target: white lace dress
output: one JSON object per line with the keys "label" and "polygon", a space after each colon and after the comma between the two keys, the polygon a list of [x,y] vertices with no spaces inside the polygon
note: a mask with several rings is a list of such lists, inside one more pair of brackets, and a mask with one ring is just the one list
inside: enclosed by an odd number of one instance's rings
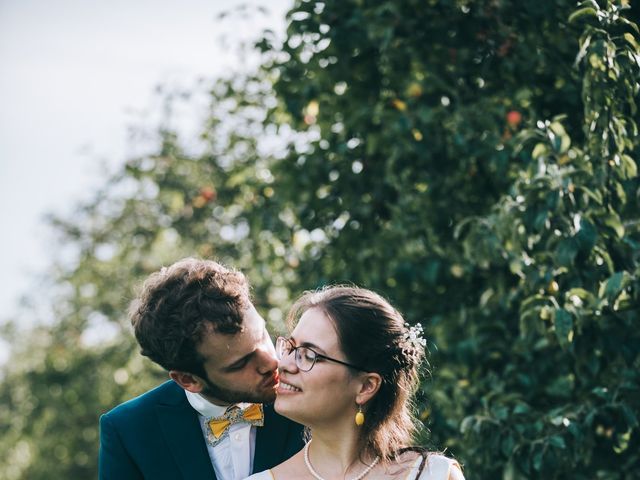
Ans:
{"label": "white lace dress", "polygon": [[[421,457],[417,458],[415,462],[406,476],[403,480],[449,480],[452,469],[459,469],[458,463],[454,460],[438,454],[431,454],[427,456],[427,462],[419,478],[417,475],[422,459]],[[271,470],[266,470],[250,476],[245,480],[290,480],[277,478],[272,474]],[[365,477],[366,480],[375,480],[375,474],[370,474]],[[457,478],[464,480],[460,472]]]}

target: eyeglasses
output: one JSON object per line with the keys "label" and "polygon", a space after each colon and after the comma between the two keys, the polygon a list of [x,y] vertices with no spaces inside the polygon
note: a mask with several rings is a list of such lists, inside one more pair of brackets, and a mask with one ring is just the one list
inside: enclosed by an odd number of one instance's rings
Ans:
{"label": "eyeglasses", "polygon": [[307,372],[311,370],[319,358],[337,363],[360,371],[367,372],[369,371],[362,368],[318,353],[309,347],[303,346],[295,346],[289,339],[282,337],[278,337],[276,340],[276,354],[278,359],[281,360],[289,355],[293,352],[295,352],[295,362],[298,369],[304,372]]}

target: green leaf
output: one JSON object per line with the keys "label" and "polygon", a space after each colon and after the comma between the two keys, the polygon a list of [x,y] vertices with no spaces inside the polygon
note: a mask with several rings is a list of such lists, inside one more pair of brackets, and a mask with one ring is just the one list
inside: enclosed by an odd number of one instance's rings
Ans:
{"label": "green leaf", "polygon": [[508,462],[503,469],[502,480],[519,480],[523,477],[518,473],[514,457],[511,457]]}
{"label": "green leaf", "polygon": [[560,374],[552,380],[550,384],[545,387],[545,392],[550,395],[555,397],[567,399],[572,397],[575,386],[575,380],[573,375],[567,374]]}
{"label": "green leaf", "polygon": [[599,371],[601,366],[601,363],[600,358],[595,355],[590,355],[586,360],[586,365],[589,370],[590,373],[595,377]]}
{"label": "green leaf", "polygon": [[625,432],[625,433],[616,435],[617,442],[613,449],[615,453],[619,455],[628,449],[631,437],[632,430],[630,429]]}
{"label": "green leaf", "polygon": [[580,229],[575,237],[578,247],[582,252],[588,253],[592,250],[596,243],[597,239],[597,231],[594,225],[585,218],[580,218]]}
{"label": "green leaf", "polygon": [[463,419],[460,425],[460,431],[462,434],[466,434],[468,432],[473,428],[476,421],[474,416],[467,416],[467,417]]}
{"label": "green leaf", "polygon": [[616,195],[621,204],[623,205],[627,203],[627,197],[626,192],[623,185],[619,182],[613,182]]}
{"label": "green leaf", "polygon": [[568,23],[572,23],[580,19],[587,17],[597,17],[597,11],[593,8],[589,7],[585,7],[577,10],[570,15],[568,19]]}
{"label": "green leaf", "polygon": [[557,448],[564,449],[566,449],[566,443],[563,437],[562,437],[558,435],[554,435],[554,436],[549,437],[548,442],[551,445]]}
{"label": "green leaf", "polygon": [[584,192],[587,196],[595,201],[598,205],[602,205],[603,201],[603,198],[601,192],[597,190],[591,190],[591,189],[587,187],[582,185],[582,186],[577,187],[578,190]]}
{"label": "green leaf", "polygon": [[635,412],[627,405],[622,405],[622,411],[624,415],[624,417],[629,427],[633,428],[637,428],[639,424],[637,416]]}
{"label": "green leaf", "polygon": [[548,299],[546,296],[539,294],[535,294],[525,299],[521,304],[520,308],[520,312],[524,312],[528,310],[537,306],[543,306],[548,304]]}
{"label": "green leaf", "polygon": [[623,154],[620,158],[620,164],[621,162],[620,168],[622,175],[622,179],[630,179],[634,178],[638,176],[637,165],[635,161],[627,154]]}
{"label": "green leaf", "polygon": [[572,266],[579,249],[577,242],[575,238],[563,238],[559,243],[556,249],[555,254],[556,259],[558,264],[562,266]]}
{"label": "green leaf", "polygon": [[550,124],[549,128],[553,133],[552,143],[554,148],[558,153],[562,154],[567,152],[571,144],[571,140],[563,126],[560,122],[555,121]]}
{"label": "green leaf", "polygon": [[542,143],[537,143],[532,152],[532,158],[537,158],[547,154],[548,150],[546,145]]}
{"label": "green leaf", "polygon": [[598,296],[602,299],[606,299],[609,305],[612,305],[617,297],[619,296],[623,289],[629,285],[631,278],[625,270],[621,272],[616,272],[604,282],[600,286]]}
{"label": "green leaf", "polygon": [[555,334],[561,346],[565,347],[572,341],[573,335],[573,319],[570,313],[563,309],[556,309],[554,317]]}
{"label": "green leaf", "polygon": [[567,301],[571,301],[571,297],[576,297],[583,301],[583,302],[587,304],[591,304],[595,303],[596,298],[595,298],[594,294],[588,291],[583,288],[572,288],[565,293],[565,297]]}
{"label": "green leaf", "polygon": [[604,217],[603,221],[604,225],[608,226],[614,231],[618,238],[623,238],[625,233],[625,229],[617,213],[610,211],[610,213]]}
{"label": "green leaf", "polygon": [[532,465],[535,471],[540,471],[542,465],[543,451],[541,448],[536,448],[533,455],[532,460]]}
{"label": "green leaf", "polygon": [[637,51],[635,52],[640,52],[640,46],[637,42],[632,34],[627,32],[623,36],[628,43]]}
{"label": "green leaf", "polygon": [[636,33],[640,34],[640,27],[635,23],[623,17],[619,17],[619,20],[624,24],[632,28]]}
{"label": "green leaf", "polygon": [[507,457],[512,454],[515,444],[515,440],[512,434],[506,434],[506,435],[502,437],[501,444],[501,450],[504,456]]}
{"label": "green leaf", "polygon": [[610,397],[610,393],[607,387],[596,387],[591,390],[591,394],[592,393],[602,399],[608,400]]}

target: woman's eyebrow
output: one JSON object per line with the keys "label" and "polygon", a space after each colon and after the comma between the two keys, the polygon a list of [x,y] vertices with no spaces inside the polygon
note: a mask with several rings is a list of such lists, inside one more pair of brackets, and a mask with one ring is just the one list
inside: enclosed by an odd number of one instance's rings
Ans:
{"label": "woman's eyebrow", "polygon": [[310,348],[320,351],[317,353],[326,353],[326,351],[321,347],[311,342],[303,342],[298,345],[298,344],[293,336],[290,336],[289,339],[295,346],[298,346]]}
{"label": "woman's eyebrow", "polygon": [[313,349],[318,351],[318,353],[326,353],[324,349],[321,347],[313,343],[309,342],[302,342],[300,346],[301,346]]}

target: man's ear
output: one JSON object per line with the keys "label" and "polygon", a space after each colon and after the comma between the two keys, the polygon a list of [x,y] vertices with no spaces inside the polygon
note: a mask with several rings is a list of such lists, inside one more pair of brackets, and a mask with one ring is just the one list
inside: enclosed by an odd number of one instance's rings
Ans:
{"label": "man's ear", "polygon": [[170,378],[187,391],[194,393],[199,393],[203,390],[204,385],[202,381],[198,376],[188,373],[180,371],[172,370],[169,373]]}
{"label": "man's ear", "polygon": [[356,402],[361,405],[362,405],[369,401],[379,390],[381,386],[382,380],[381,376],[377,373],[373,372],[363,374],[362,379],[359,390],[356,397]]}

